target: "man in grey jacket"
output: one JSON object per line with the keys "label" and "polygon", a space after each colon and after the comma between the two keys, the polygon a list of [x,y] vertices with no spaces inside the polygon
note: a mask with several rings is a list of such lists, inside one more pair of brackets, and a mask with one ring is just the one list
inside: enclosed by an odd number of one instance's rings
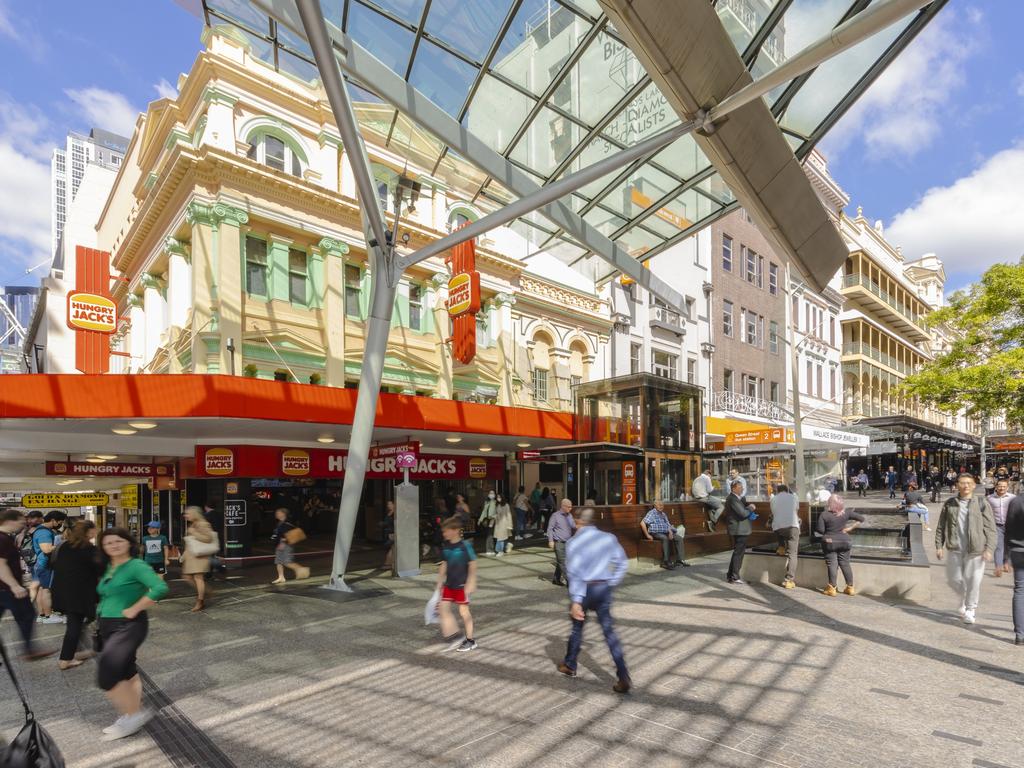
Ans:
{"label": "man in grey jacket", "polygon": [[725,512],[726,516],[728,533],[732,537],[734,548],[730,561],[727,576],[727,582],[734,584],[745,584],[740,577],[740,573],[745,552],[747,538],[752,532],[751,521],[757,519],[754,505],[748,504],[745,497],[742,493],[744,485],[738,480],[734,480],[731,484],[731,492],[726,500]]}
{"label": "man in grey jacket", "polygon": [[942,560],[945,555],[947,562],[947,577],[950,585],[961,598],[959,614],[964,623],[974,625],[984,571],[985,563],[991,561],[996,542],[996,528],[991,508],[982,497],[973,495],[976,483],[972,475],[964,473],[958,477],[958,496],[949,498],[943,506],[936,526],[935,543],[937,557]]}

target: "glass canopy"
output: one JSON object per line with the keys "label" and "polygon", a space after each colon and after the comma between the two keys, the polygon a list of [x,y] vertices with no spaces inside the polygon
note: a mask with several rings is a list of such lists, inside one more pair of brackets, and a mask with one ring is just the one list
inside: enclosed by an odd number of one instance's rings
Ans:
{"label": "glass canopy", "polygon": [[[677,115],[594,0],[321,0],[326,23],[336,26],[487,145],[542,186],[679,123]],[[643,261],[669,248],[739,205],[738,201],[691,137],[685,136],[653,156],[582,188],[566,201],[572,210],[629,254]],[[853,102],[945,3],[940,0],[768,95],[765,101],[801,161]],[[713,4],[722,24],[751,74],[758,77],[876,0],[718,0]],[[207,25],[232,25],[251,42],[253,53],[283,71],[308,81],[318,75],[308,45],[246,0],[202,0]],[[518,220],[512,226],[529,244],[532,252],[548,251],[597,282],[614,275],[611,267],[538,213]],[[373,95],[373,83],[359,82],[351,94],[361,121],[371,102],[376,134],[385,126],[387,143],[408,119]],[[485,173],[465,173],[458,192],[483,207],[505,204],[513,195]],[[422,158],[433,175],[469,163],[438,142],[433,157]]]}

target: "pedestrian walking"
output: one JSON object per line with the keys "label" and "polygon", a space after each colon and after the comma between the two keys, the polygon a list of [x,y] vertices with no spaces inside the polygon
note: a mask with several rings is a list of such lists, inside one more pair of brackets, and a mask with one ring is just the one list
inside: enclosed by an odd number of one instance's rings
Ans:
{"label": "pedestrian walking", "polygon": [[519,485],[517,493],[513,499],[512,505],[514,513],[515,527],[514,536],[515,540],[521,540],[525,532],[528,517],[531,509],[530,502],[525,493],[525,486]]}
{"label": "pedestrian walking", "polygon": [[484,536],[484,540],[483,544],[484,554],[491,555],[496,554],[495,543],[494,528],[496,513],[496,492],[492,489],[488,494],[480,513],[477,523],[478,534],[482,532]]}
{"label": "pedestrian walking", "polygon": [[512,551],[513,544],[510,540],[514,532],[512,510],[503,494],[497,493],[495,500],[495,515],[493,529],[493,535],[495,542],[495,553],[498,558]]}
{"label": "pedestrian walking", "polygon": [[1018,495],[1009,503],[1005,525],[1005,540],[1013,570],[1014,582],[1012,604],[1012,612],[1015,640],[1015,645],[1024,647],[1024,497]]}
{"label": "pedestrian walking", "polygon": [[98,551],[92,541],[96,533],[96,525],[92,521],[79,520],[72,527],[65,541],[50,555],[54,575],[52,591],[54,608],[64,614],[67,620],[58,666],[63,670],[78,666],[95,654],[94,650],[85,650],[82,646],[84,628],[96,619],[97,588],[101,573]]}
{"label": "pedestrian walking", "polygon": [[664,504],[663,500],[657,500],[639,524],[646,539],[650,541],[659,540],[662,544],[662,557],[661,568],[672,570],[678,565],[689,567],[689,563],[685,562],[684,536],[672,525],[664,511]]}
{"label": "pedestrian walking", "polygon": [[303,540],[306,534],[289,520],[289,512],[287,508],[282,507],[275,510],[275,518],[277,524],[271,538],[275,548],[274,562],[276,567],[277,577],[271,584],[282,584],[286,582],[284,569],[288,568],[294,572],[297,580],[307,579],[310,574],[310,568],[298,565],[294,561],[294,542]]}
{"label": "pedestrian walking", "polygon": [[617,680],[613,687],[614,692],[625,694],[629,692],[632,686],[621,645],[614,628],[611,609],[614,588],[621,583],[628,569],[626,554],[614,534],[600,531],[593,525],[594,509],[583,508],[578,519],[579,532],[567,543],[566,564],[569,581],[572,626],[564,659],[558,666],[558,672],[573,678],[577,673],[577,661],[581,647],[587,611],[595,611],[602,629],[605,640],[616,667]]}
{"label": "pedestrian walking", "polygon": [[795,578],[798,561],[800,534],[799,500],[786,484],[779,484],[770,502],[771,515],[770,524],[777,537],[778,542],[777,555],[786,557],[786,571],[781,586],[788,589],[795,588]]}
{"label": "pedestrian walking", "polygon": [[17,536],[25,528],[26,522],[18,509],[5,509],[0,512],[0,619],[5,611],[10,611],[22,637],[23,645],[22,660],[33,661],[52,656],[54,651],[39,651],[32,642],[36,616],[28,591],[22,584],[23,568]]}
{"label": "pedestrian walking", "polygon": [[549,488],[545,487],[541,493],[537,507],[537,531],[546,531],[552,515],[555,509],[555,498]]}
{"label": "pedestrian walking", "polygon": [[139,731],[153,715],[152,711],[142,706],[142,685],[136,665],[136,653],[148,634],[148,608],[167,594],[168,588],[164,580],[139,558],[139,544],[125,528],[105,529],[100,535],[98,545],[104,573],[98,587],[99,598],[98,623],[101,646],[98,662],[98,685],[103,690],[119,715],[114,724],[104,729],[104,740],[109,741],[127,737]]}
{"label": "pedestrian walking", "polygon": [[389,570],[393,568],[395,535],[395,505],[393,501],[386,501],[385,514],[382,523],[382,534],[384,539],[385,549],[385,558],[382,567]]}
{"label": "pedestrian walking", "polygon": [[861,469],[856,477],[856,483],[859,497],[866,497],[869,484],[869,479],[864,469]]}
{"label": "pedestrian walking", "polygon": [[566,545],[576,531],[576,524],[572,514],[573,502],[568,499],[562,499],[559,511],[550,516],[547,530],[548,546],[555,551],[556,561],[552,583],[562,586],[568,586],[565,576],[565,557]]}
{"label": "pedestrian walking", "polygon": [[985,562],[991,561],[996,542],[996,532],[992,509],[984,499],[974,495],[976,484],[973,475],[965,473],[958,478],[958,495],[947,500],[943,505],[936,528],[935,541],[936,554],[939,560],[946,559],[947,580],[960,599],[959,615],[965,624],[974,624],[983,576]]}
{"label": "pedestrian walking", "polygon": [[997,480],[993,494],[987,497],[987,501],[992,510],[996,531],[997,538],[994,556],[994,576],[999,577],[1004,573],[1009,573],[1011,569],[1011,562],[1005,542],[1005,531],[1006,517],[1010,503],[1016,496],[1009,492],[1009,477],[1004,477]]}
{"label": "pedestrian walking", "polygon": [[937,465],[932,465],[931,469],[928,474],[928,482],[930,486],[931,498],[932,503],[938,503],[943,480],[943,476],[941,471]]}
{"label": "pedestrian walking", "polygon": [[917,514],[919,519],[925,530],[932,530],[929,526],[929,510],[924,500],[923,494],[918,489],[915,483],[911,483],[903,497],[903,501],[902,505],[905,511],[909,514]]}
{"label": "pedestrian walking", "polygon": [[886,485],[889,491],[889,499],[896,499],[896,490],[898,483],[898,475],[894,467],[891,464],[885,474],[885,479]]}
{"label": "pedestrian walking", "polygon": [[842,571],[845,583],[844,595],[856,595],[851,560],[852,540],[849,534],[865,520],[864,516],[854,511],[848,511],[845,507],[845,500],[839,494],[833,494],[829,499],[826,509],[819,515],[816,530],[821,538],[821,545],[827,569],[828,586],[822,591],[828,596],[835,596],[837,592],[838,570]]}
{"label": "pedestrian walking", "polygon": [[954,493],[956,491],[957,477],[956,471],[950,466],[945,475],[945,481],[950,493]]}
{"label": "pedestrian walking", "polygon": [[189,525],[184,540],[185,547],[182,557],[182,575],[196,589],[196,601],[191,610],[193,612],[200,612],[205,608],[207,593],[206,577],[210,570],[210,556],[217,553],[217,536],[199,506],[187,507],[183,516]]}
{"label": "pedestrian walking", "polygon": [[[445,542],[442,548],[437,583],[441,595],[438,611],[443,639],[448,645],[448,650],[467,652],[478,648],[474,638],[474,624],[469,605],[470,596],[476,591],[477,577],[477,558],[472,544],[462,538],[462,526],[457,518],[449,518],[442,523],[442,534]],[[451,603],[457,604],[464,629],[464,635],[460,637],[458,633],[458,625],[451,609]]]}
{"label": "pedestrian walking", "polygon": [[32,580],[38,586],[35,598],[39,614],[37,621],[44,624],[53,623],[63,623],[63,618],[52,614],[52,597],[51,592],[53,572],[50,566],[49,557],[56,545],[57,531],[63,524],[67,516],[64,512],[56,510],[45,513],[42,524],[33,531],[31,541],[35,557],[32,574]]}
{"label": "pedestrian walking", "polygon": [[143,560],[157,573],[162,575],[166,574],[170,559],[170,546],[167,537],[161,533],[161,521],[153,520],[146,524],[146,535],[142,538]]}
{"label": "pedestrian walking", "polygon": [[728,532],[733,542],[733,552],[730,559],[726,578],[729,583],[741,585],[747,583],[741,579],[740,574],[745,553],[747,537],[752,533],[752,522],[758,518],[754,505],[748,503],[743,492],[744,484],[737,478],[731,485],[731,494],[726,498],[725,510]]}
{"label": "pedestrian walking", "polygon": [[16,541],[21,557],[23,577],[21,583],[29,582],[29,598],[34,606],[40,585],[35,580],[33,574],[36,555],[32,540],[33,533],[43,523],[43,513],[38,510],[29,510],[24,517],[25,526],[16,537]]}
{"label": "pedestrian walking", "polygon": [[723,511],[725,504],[723,499],[714,495],[714,488],[712,478],[712,471],[709,467],[705,467],[702,473],[695,478],[691,485],[691,491],[693,496],[704,508],[706,520],[705,526],[709,532],[713,532]]}

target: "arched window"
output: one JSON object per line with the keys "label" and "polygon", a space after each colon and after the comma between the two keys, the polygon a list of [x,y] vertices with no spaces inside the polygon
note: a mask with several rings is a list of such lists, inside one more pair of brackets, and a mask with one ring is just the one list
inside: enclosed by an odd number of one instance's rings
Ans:
{"label": "arched window", "polygon": [[279,171],[301,178],[306,160],[292,139],[286,139],[282,134],[266,131],[257,131],[250,135],[249,140],[250,146],[247,155],[250,159]]}
{"label": "arched window", "polygon": [[535,334],[533,339],[534,343],[532,354],[531,383],[535,402],[547,402],[549,398],[548,389],[549,382],[548,378],[551,365],[550,360],[550,352],[554,342],[547,333],[540,331]]}
{"label": "arched window", "polygon": [[448,215],[448,229],[450,232],[458,229],[466,224],[477,220],[479,216],[475,210],[466,205],[457,205],[450,209]]}

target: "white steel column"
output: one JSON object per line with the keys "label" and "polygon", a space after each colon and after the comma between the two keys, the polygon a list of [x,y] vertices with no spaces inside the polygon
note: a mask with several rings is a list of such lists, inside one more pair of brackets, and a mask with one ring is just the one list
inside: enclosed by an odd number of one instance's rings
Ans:
{"label": "white steel column", "polygon": [[168,283],[167,288],[168,322],[169,327],[184,328],[191,303],[191,288],[192,280],[190,259],[186,245],[169,236],[165,242],[165,250],[168,255]]}
{"label": "white steel column", "polygon": [[130,372],[138,372],[145,363],[146,337],[146,321],[142,303],[142,297],[136,294],[130,294],[128,298],[130,330],[129,343],[129,363],[128,367]]}

